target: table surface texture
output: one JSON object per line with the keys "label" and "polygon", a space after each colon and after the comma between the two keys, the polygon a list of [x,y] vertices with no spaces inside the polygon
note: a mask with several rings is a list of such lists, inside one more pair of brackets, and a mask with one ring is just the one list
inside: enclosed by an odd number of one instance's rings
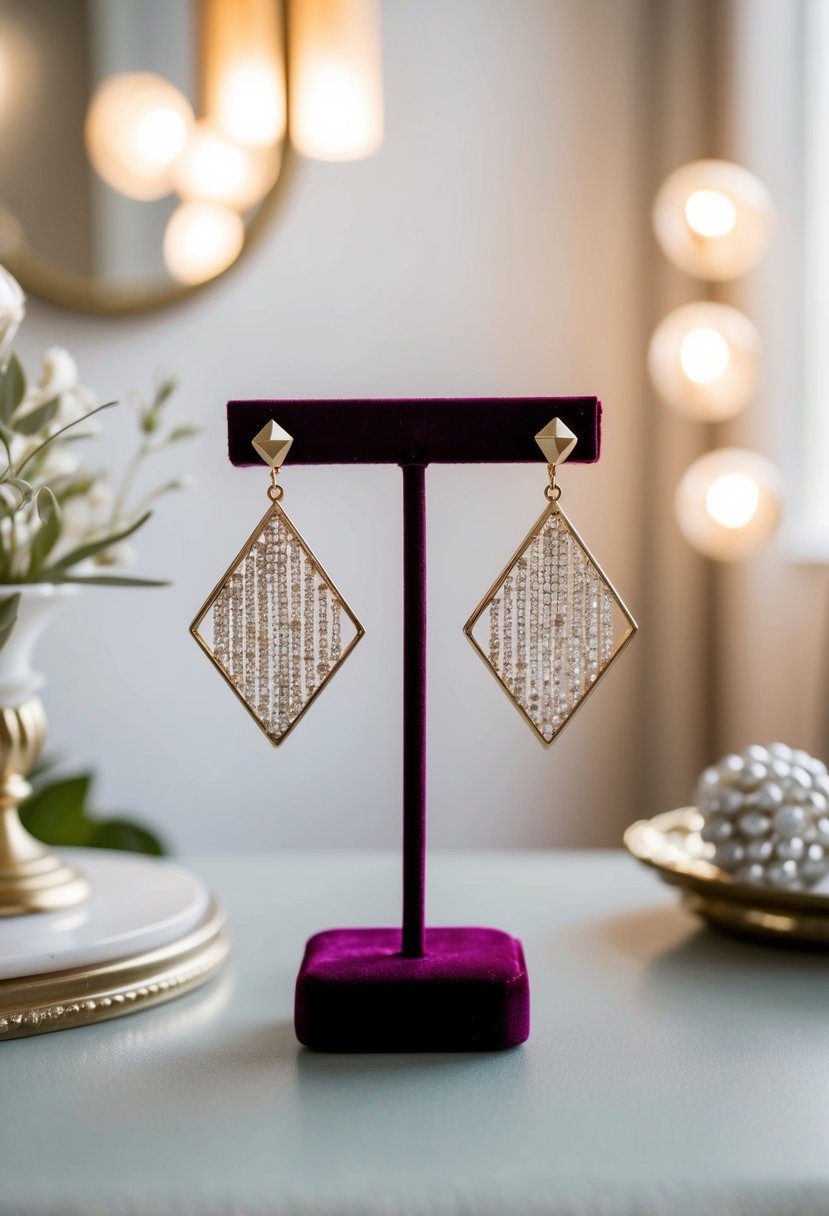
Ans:
{"label": "table surface texture", "polygon": [[222,1216],[538,1216],[726,1215],[829,1212],[829,956],[729,940],[704,929],[678,907],[677,896],[620,852],[500,853],[434,855],[429,865],[430,924],[492,924],[524,940],[532,993],[532,1032],[526,1046],[494,1055],[318,1055],[299,1048],[291,1028],[293,988],[306,937],[325,927],[394,923],[399,897],[398,859],[386,854],[326,853],[197,859],[191,863],[228,906],[234,942],[230,963],[214,983],[166,1006],[107,1024],[0,1044],[0,1216],[129,1216],[133,1213]]}

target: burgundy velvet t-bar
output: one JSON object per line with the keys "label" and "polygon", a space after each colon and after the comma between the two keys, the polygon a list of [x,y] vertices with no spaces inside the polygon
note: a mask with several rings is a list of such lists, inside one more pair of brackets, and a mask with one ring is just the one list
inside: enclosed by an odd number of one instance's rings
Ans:
{"label": "burgundy velvet t-bar", "polygon": [[259,464],[250,441],[272,418],[293,436],[290,465],[398,463],[403,475],[403,552],[404,586],[403,907],[402,928],[336,929],[319,933],[308,941],[296,986],[295,1027],[300,1042],[316,1050],[348,1052],[500,1050],[524,1042],[529,1035],[529,983],[521,942],[500,930],[475,927],[425,928],[426,724],[426,466],[431,463],[503,463],[544,462],[533,436],[557,416],[576,434],[578,441],[569,462],[593,463],[600,457],[601,406],[595,397],[534,397],[524,398],[283,400],[232,401],[227,404],[230,463],[241,467]]}

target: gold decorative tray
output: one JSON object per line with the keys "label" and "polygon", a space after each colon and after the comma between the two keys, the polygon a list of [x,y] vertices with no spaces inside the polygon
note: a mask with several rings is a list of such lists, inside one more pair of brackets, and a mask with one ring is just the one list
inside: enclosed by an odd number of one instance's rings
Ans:
{"label": "gold decorative tray", "polygon": [[633,857],[658,873],[664,882],[680,888],[683,905],[716,927],[746,936],[796,941],[829,948],[829,893],[822,886],[811,892],[781,890],[738,882],[707,859],[709,848],[701,838],[702,817],[695,807],[686,807],[633,823],[624,833],[624,844]]}

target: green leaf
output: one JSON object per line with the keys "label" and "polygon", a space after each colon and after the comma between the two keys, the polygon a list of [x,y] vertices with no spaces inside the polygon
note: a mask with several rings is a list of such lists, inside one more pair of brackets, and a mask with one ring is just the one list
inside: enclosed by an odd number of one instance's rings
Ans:
{"label": "green leaf", "polygon": [[158,856],[167,852],[163,843],[149,828],[122,818],[98,820],[89,815],[87,804],[94,774],[88,772],[44,784],[20,806],[20,815],[24,826],[42,842],[54,846],[79,846],[116,849]]}
{"label": "green leaf", "polygon": [[55,846],[76,846],[89,844],[97,826],[86,815],[86,804],[92,780],[92,773],[84,773],[77,776],[62,779],[44,787],[20,805],[20,816],[25,828],[44,843]]}
{"label": "green leaf", "polygon": [[151,831],[142,825],[122,819],[111,819],[103,822],[96,828],[88,843],[91,847],[112,849],[162,857],[167,851],[160,839]]}
{"label": "green leaf", "polygon": [[80,546],[67,554],[51,566],[48,571],[44,572],[44,578],[50,581],[57,581],[62,572],[97,554],[132,535],[148,521],[152,513],[148,511],[126,528]]}
{"label": "green leaf", "polygon": [[48,446],[67,431],[80,424],[97,414],[118,404],[118,401],[110,401],[95,408],[76,420],[69,423],[48,437],[28,455],[17,470],[18,477],[25,467]]}
{"label": "green leaf", "polygon": [[52,420],[57,412],[60,398],[56,397],[39,406],[15,417],[13,421],[14,430],[18,433],[29,436],[37,433]]}
{"label": "green leaf", "polygon": [[29,576],[30,581],[43,577],[42,573],[43,565],[60,537],[62,526],[61,515],[57,500],[51,490],[44,486],[39,489],[35,497],[37,513],[43,522],[31,541]]}
{"label": "green leaf", "polygon": [[49,581],[72,584],[96,586],[119,587],[145,587],[154,588],[170,586],[170,582],[166,580],[156,580],[125,576],[108,575],[92,576],[78,576],[66,575],[55,578],[47,578],[48,571],[43,575],[43,581]]}
{"label": "green leaf", "polygon": [[22,401],[25,394],[26,386],[25,375],[16,354],[12,356],[4,372],[0,377],[0,420],[7,423]]}
{"label": "green leaf", "polygon": [[16,593],[0,599],[0,651],[4,647],[10,636],[17,619],[19,605],[21,597],[20,593]]}

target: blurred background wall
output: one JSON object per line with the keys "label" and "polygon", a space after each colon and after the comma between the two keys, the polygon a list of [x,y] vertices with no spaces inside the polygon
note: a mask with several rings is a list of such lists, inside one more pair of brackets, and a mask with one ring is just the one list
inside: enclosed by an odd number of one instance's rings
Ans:
{"label": "blurred background wall", "polygon": [[[688,801],[698,767],[722,752],[771,735],[817,749],[822,579],[772,556],[750,574],[708,570],[679,538],[670,504],[677,479],[706,441],[701,429],[655,407],[645,374],[645,351],[652,327],[668,307],[697,292],[668,268],[652,240],[649,217],[653,193],[667,172],[689,158],[728,153],[759,173],[773,192],[784,234],[795,208],[779,156],[725,111],[740,113],[739,90],[758,90],[756,63],[734,75],[736,22],[772,18],[773,0],[725,6],[706,0],[394,0],[384,6],[386,140],[378,156],[351,164],[295,162],[276,224],[234,271],[184,305],[133,319],[97,319],[66,313],[31,298],[19,347],[28,361],[50,344],[67,345],[104,399],[148,387],[158,370],[179,373],[181,413],[205,418],[210,427],[197,445],[170,454],[169,471],[196,473],[199,488],[172,504],[138,538],[141,573],[172,578],[166,591],[96,591],[80,595],[42,645],[53,746],[73,761],[98,767],[100,807],[140,812],[182,850],[391,845],[398,841],[401,755],[400,476],[392,469],[303,469],[284,473],[288,508],[367,626],[365,641],[284,748],[271,750],[186,633],[190,618],[266,506],[264,473],[231,470],[225,457],[224,404],[228,397],[591,393],[604,402],[604,450],[599,466],[566,469],[561,478],[568,510],[641,622],[641,634],[549,754],[538,746],[465,643],[460,626],[542,506],[543,470],[446,467],[429,471],[430,581],[430,842],[437,846],[615,845],[630,820]],[[751,443],[770,454],[785,432],[785,366],[769,356],[763,409],[751,415]],[[762,102],[771,115],[786,84],[772,34],[764,39]],[[122,461],[127,420],[110,414],[101,460]],[[768,586],[787,587],[772,610],[754,610]],[[747,290],[767,301],[766,281],[753,276]],[[785,236],[772,255],[786,259]]]}

